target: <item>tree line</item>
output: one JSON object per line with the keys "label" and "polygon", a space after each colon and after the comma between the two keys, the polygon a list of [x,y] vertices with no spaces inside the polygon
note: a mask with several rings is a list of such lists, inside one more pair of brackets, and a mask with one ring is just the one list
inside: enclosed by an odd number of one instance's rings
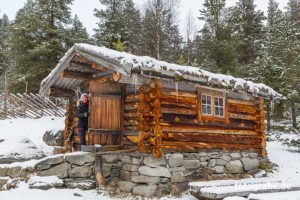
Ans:
{"label": "tree line", "polygon": [[[189,13],[184,20],[185,26],[184,32],[180,34],[178,20],[178,9],[180,5],[178,0],[147,0],[141,9],[138,9],[132,0],[99,0],[99,6],[104,4],[104,8],[94,8],[94,14],[98,20],[94,35],[89,35],[82,23],[77,16],[72,17],[70,7],[74,0],[27,0],[23,7],[18,11],[14,20],[10,22],[5,13],[0,19],[0,77],[5,71],[9,72],[10,82],[9,89],[13,92],[24,92],[26,81],[30,92],[38,92],[41,80],[52,70],[67,50],[75,43],[81,42],[104,46],[115,49],[120,49],[138,55],[147,55],[158,59],[183,65],[197,66],[212,72],[231,75],[253,81],[265,83],[284,95],[287,99],[276,106],[274,117],[283,118],[285,113],[289,112],[292,117],[292,124],[296,129],[297,106],[300,101],[300,77],[300,0],[289,0],[284,10],[280,9],[276,0],[269,0],[267,13],[265,14],[255,6],[254,0],[238,0],[233,7],[225,7],[226,0],[205,0],[197,17]],[[200,29],[194,25],[197,20],[202,21],[204,25]],[[267,104],[268,111],[272,105]]]}

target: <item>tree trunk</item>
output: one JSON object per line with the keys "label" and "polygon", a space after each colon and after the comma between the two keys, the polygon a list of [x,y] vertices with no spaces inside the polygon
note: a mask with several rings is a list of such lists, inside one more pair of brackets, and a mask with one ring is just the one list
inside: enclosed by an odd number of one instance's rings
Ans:
{"label": "tree trunk", "polygon": [[290,99],[291,108],[291,112],[292,116],[291,115],[292,119],[291,117],[292,123],[292,127],[296,129],[297,128],[296,115],[296,110],[295,103],[293,99]]}

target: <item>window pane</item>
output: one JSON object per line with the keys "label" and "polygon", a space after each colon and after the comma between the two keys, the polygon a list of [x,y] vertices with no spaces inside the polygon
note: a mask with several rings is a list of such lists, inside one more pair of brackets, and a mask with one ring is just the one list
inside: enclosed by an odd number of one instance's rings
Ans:
{"label": "window pane", "polygon": [[215,107],[215,115],[220,115],[219,108],[220,107]]}
{"label": "window pane", "polygon": [[224,116],[223,109],[224,108],[220,108],[220,116]]}
{"label": "window pane", "polygon": [[219,105],[222,106],[223,106],[223,98],[219,98]]}
{"label": "window pane", "polygon": [[207,96],[207,104],[211,105],[211,96]]}
{"label": "window pane", "polygon": [[202,112],[203,114],[207,114],[207,110],[205,105],[202,105]]}
{"label": "window pane", "polygon": [[211,114],[211,106],[207,106],[207,114]]}
{"label": "window pane", "polygon": [[202,104],[206,104],[206,96],[204,95],[202,95]]}
{"label": "window pane", "polygon": [[220,99],[216,97],[215,96],[214,101],[215,106],[218,106],[219,105],[219,101],[217,100]]}

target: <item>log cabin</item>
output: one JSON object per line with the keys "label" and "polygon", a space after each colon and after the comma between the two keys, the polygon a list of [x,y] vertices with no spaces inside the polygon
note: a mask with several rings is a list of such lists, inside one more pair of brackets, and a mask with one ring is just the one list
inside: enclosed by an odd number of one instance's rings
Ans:
{"label": "log cabin", "polygon": [[88,91],[90,103],[89,127],[86,137],[87,145],[94,145],[98,144],[109,149],[126,149],[135,148],[140,152],[152,154],[156,158],[162,157],[165,152],[198,152],[204,149],[239,150],[253,150],[263,157],[267,156],[265,150],[264,101],[272,99],[280,99],[281,95],[269,87],[261,83],[258,84],[228,75],[216,74],[206,71],[198,67],[185,66],[169,63],[145,56],[137,56],[127,53],[87,44],[75,44],[65,55],[47,77],[41,82],[40,94],[55,97],[63,97],[68,99],[64,133],[65,145],[69,142],[78,150],[78,143],[79,139],[76,133],[76,102],[79,91]]}

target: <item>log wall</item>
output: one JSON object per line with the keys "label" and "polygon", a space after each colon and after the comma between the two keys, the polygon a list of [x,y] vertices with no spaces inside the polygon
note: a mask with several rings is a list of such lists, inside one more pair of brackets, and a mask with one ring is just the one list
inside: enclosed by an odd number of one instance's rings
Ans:
{"label": "log wall", "polygon": [[153,153],[156,157],[160,157],[160,148],[178,151],[192,152],[201,149],[253,150],[261,155],[265,156],[265,142],[264,123],[263,100],[252,96],[239,94],[238,93],[221,91],[221,95],[225,98],[224,117],[213,117],[203,116],[201,112],[201,92],[210,93],[214,96],[219,92],[205,88],[198,88],[193,91],[176,90],[163,85],[160,89],[158,81],[151,81],[150,86],[143,86],[135,89],[131,86],[126,86],[124,122],[125,128],[125,140],[130,144],[138,143],[138,149],[144,152]]}

